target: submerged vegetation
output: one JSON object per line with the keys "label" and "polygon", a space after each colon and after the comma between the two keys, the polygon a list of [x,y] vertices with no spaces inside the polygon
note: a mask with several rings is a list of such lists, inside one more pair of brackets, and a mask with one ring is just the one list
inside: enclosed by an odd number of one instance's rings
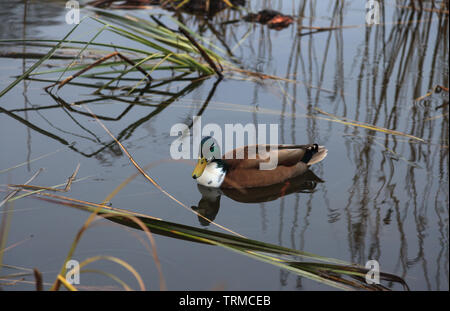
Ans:
{"label": "submerged vegetation", "polygon": [[[51,39],[0,39],[2,44],[19,44],[50,49],[28,69],[0,92],[0,99],[24,80],[46,83],[45,91],[53,101],[53,105],[20,109],[7,109],[0,106],[0,112],[87,158],[99,156],[105,150],[121,155],[125,154],[138,171],[163,194],[180,206],[194,213],[212,226],[216,226],[227,233],[204,229],[164,220],[149,215],[109,206],[111,200],[120,189],[116,189],[102,202],[94,203],[53,193],[57,192],[70,192],[72,184],[84,181],[77,178],[79,164],[65,185],[46,187],[31,185],[40,170],[22,185],[8,184],[7,193],[0,205],[6,207],[15,201],[30,196],[50,203],[76,208],[91,213],[87,221],[78,233],[54,282],[45,285],[55,291],[62,286],[69,290],[77,290],[77,286],[66,281],[66,264],[71,258],[80,239],[98,216],[123,226],[144,231],[150,243],[143,243],[153,258],[159,272],[159,289],[168,289],[157,252],[153,234],[190,242],[216,246],[280,268],[291,273],[340,289],[388,290],[398,283],[403,289],[410,290],[403,277],[385,272],[379,273],[383,284],[367,284],[365,276],[371,270],[361,265],[245,237],[205,217],[179,200],[164,188],[141,167],[121,142],[129,138],[136,129],[172,105],[198,108],[193,103],[178,101],[208,79],[216,79],[208,95],[195,114],[199,116],[207,109],[218,85],[224,78],[237,81],[255,81],[262,84],[270,81],[272,91],[283,99],[283,111],[261,108],[255,109],[239,104],[216,104],[214,109],[266,114],[289,118],[303,117],[314,127],[317,120],[345,126],[345,136],[350,140],[362,140],[357,131],[367,131],[367,148],[359,150],[349,148],[360,168],[365,166],[370,170],[367,152],[372,147],[380,148],[390,157],[406,162],[411,169],[416,164],[400,155],[390,143],[395,145],[403,139],[419,146],[418,156],[432,144],[438,144],[448,155],[448,97],[440,108],[443,114],[433,115],[430,108],[421,116],[413,106],[409,117],[418,120],[419,127],[408,130],[398,130],[397,100],[390,112],[386,109],[387,89],[381,89],[381,94],[373,94],[370,80],[358,82],[357,102],[362,112],[365,106],[363,98],[373,102],[377,108],[374,113],[367,113],[364,120],[357,115],[350,119],[345,108],[329,108],[332,113],[318,106],[320,92],[344,97],[345,90],[338,80],[331,92],[322,86],[326,57],[318,72],[318,80],[299,83],[296,79],[300,72],[307,75],[307,69],[302,57],[292,57],[285,77],[247,68],[233,52],[245,41],[247,34],[238,39],[234,48],[218,44],[191,29],[178,11],[187,8],[189,1],[166,2],[175,16],[151,14],[147,20],[128,13],[124,14],[105,10],[114,7],[115,1],[91,1],[96,8],[91,8],[93,15],[84,19],[60,40]],[[383,62],[389,65],[372,73],[371,78],[389,80],[396,62],[397,52],[407,56],[400,65],[397,81],[399,88],[393,96],[398,99],[403,93],[402,88],[411,65],[418,62],[408,56],[407,42],[413,43],[409,33],[428,23],[420,14],[437,14],[439,27],[448,32],[448,4],[425,9],[419,0],[420,6],[409,7],[397,22],[404,26],[416,18],[421,21],[387,35],[368,28],[367,40],[389,37],[389,50],[378,48],[370,55],[367,50],[360,51],[377,64]],[[98,148],[88,152],[64,138],[37,126],[18,114],[27,111],[40,111],[49,109],[63,109],[75,122],[74,115],[96,120],[111,138],[106,143],[80,123],[85,135],[83,139],[96,143]],[[222,25],[250,21],[269,25],[275,17],[282,18],[283,28],[296,26],[298,32],[291,53],[300,53],[300,37],[317,33],[341,31],[348,28],[337,20],[326,27],[300,24],[292,15],[273,15],[264,23],[261,11],[247,14],[241,19],[224,21]],[[0,267],[18,270],[11,274],[1,274],[0,279],[11,283],[25,276],[34,276],[37,290],[43,290],[43,279],[38,270],[9,266],[2,262],[3,253],[20,244],[5,246],[8,221],[6,212],[0,227]],[[146,289],[143,279],[133,267],[119,258],[99,255],[87,259],[80,264],[81,272],[99,273],[108,276],[127,290],[133,288],[110,272],[85,269],[86,265],[98,260],[106,260],[116,263],[131,273],[142,290]],[[135,106],[150,107],[153,111],[113,135],[103,122],[121,120]],[[116,116],[92,111],[87,104],[102,103],[106,100],[115,100],[127,106]],[[308,99],[305,116],[295,111],[287,112],[286,106],[295,107],[295,87],[299,84],[305,86]],[[101,29],[88,40],[72,38],[78,28],[93,20]],[[424,101],[436,94],[448,93],[448,80],[442,81],[442,85],[433,85],[430,78],[429,94],[414,93],[416,102]],[[65,98],[70,87],[77,87],[89,92],[90,99],[73,101]],[[439,143],[431,139],[431,120],[443,119]],[[208,6],[207,18],[230,6],[236,6],[235,2],[223,0],[217,12]],[[369,202],[369,198],[360,193],[352,191],[348,201]],[[109,43],[99,40],[104,32],[109,32],[118,37],[118,43]],[[364,172],[353,177],[354,184],[365,183]],[[378,119],[381,114],[386,114],[386,122],[379,124]],[[134,4],[126,1],[117,7],[122,9]],[[436,39],[448,43],[448,33]],[[385,135],[385,139],[375,139],[377,133]],[[70,63],[63,58],[68,54],[73,59]],[[369,69],[361,64],[361,75]],[[344,9],[337,4],[334,13]],[[172,83],[178,83],[176,91],[172,90]],[[355,232],[358,224],[350,224]],[[15,168],[0,170],[0,174]],[[438,41],[434,54],[440,49]],[[339,49],[338,56],[342,57],[343,51]],[[360,238],[354,233],[353,240]],[[393,209],[401,208],[396,204]]]}

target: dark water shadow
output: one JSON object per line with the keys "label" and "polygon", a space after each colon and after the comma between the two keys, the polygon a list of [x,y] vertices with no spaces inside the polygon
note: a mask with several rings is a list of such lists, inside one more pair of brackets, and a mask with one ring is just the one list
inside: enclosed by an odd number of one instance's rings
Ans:
{"label": "dark water shadow", "polygon": [[[318,183],[323,183],[324,181],[314,174],[312,171],[309,170],[301,175],[294,178],[290,179],[285,182],[264,187],[252,188],[245,189],[245,191],[234,189],[225,189],[205,187],[205,186],[198,184],[197,187],[202,196],[197,206],[191,206],[192,209],[211,221],[214,221],[220,209],[220,200],[222,195],[223,195],[237,202],[246,204],[270,202],[294,193],[313,193]],[[199,216],[198,219],[201,225],[207,226],[211,223]]]}

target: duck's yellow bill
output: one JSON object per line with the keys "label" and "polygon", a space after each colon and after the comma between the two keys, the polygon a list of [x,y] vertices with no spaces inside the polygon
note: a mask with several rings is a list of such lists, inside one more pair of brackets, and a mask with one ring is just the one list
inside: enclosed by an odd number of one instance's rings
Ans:
{"label": "duck's yellow bill", "polygon": [[200,159],[199,159],[197,164],[192,174],[192,177],[195,179],[199,178],[203,173],[206,167],[207,163],[206,159],[203,157]]}

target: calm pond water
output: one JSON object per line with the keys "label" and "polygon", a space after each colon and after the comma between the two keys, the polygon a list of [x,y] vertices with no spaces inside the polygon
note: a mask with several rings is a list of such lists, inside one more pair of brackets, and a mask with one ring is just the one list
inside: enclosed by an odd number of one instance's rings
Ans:
{"label": "calm pond water", "polygon": [[[182,18],[189,27],[232,55],[225,57],[239,68],[282,78],[263,78],[236,72],[227,72],[219,83],[215,77],[198,81],[174,80],[141,97],[98,98],[85,83],[101,83],[105,81],[79,78],[56,94],[67,103],[95,100],[88,105],[120,140],[137,161],[168,192],[188,206],[206,208],[199,190],[191,176],[194,161],[171,161],[170,146],[175,138],[170,136],[170,127],[177,123],[191,124],[193,116],[201,114],[202,124],[215,123],[223,129],[226,124],[277,124],[280,143],[317,143],[328,148],[328,158],[310,169],[324,182],[311,182],[300,192],[262,203],[240,203],[225,195],[207,213],[214,221],[250,238],[364,265],[369,260],[378,260],[381,270],[402,276],[413,290],[449,290],[449,213],[448,92],[436,92],[419,99],[438,85],[448,87],[448,15],[407,7],[410,1],[385,1],[380,12],[380,26],[366,27],[365,1],[246,1],[243,11],[225,9],[209,19],[182,13]],[[49,81],[25,80],[0,99],[0,187],[2,199],[10,191],[6,184],[23,184],[40,168],[46,168],[31,184],[41,186],[64,184],[80,162],[79,178],[87,178],[73,184],[70,191],[59,195],[99,203],[107,199],[113,206],[208,230],[221,230],[200,220],[197,216],[173,202],[141,176],[137,176],[110,199],[111,193],[137,170],[101,127],[79,105],[70,111],[43,90]],[[332,288],[227,250],[155,235],[157,249],[168,290],[328,290]],[[43,273],[44,284],[51,284],[61,267],[77,232],[89,216],[86,212],[28,196],[0,207],[0,242],[0,262],[25,269],[36,268]],[[138,270],[148,289],[159,290],[159,275],[152,256],[136,237],[136,231],[102,220],[84,234],[73,258],[79,261],[97,255],[117,256]],[[65,22],[65,1],[36,1],[0,0],[0,39],[62,39],[73,27]],[[48,47],[4,42],[0,46],[0,91],[6,87],[48,51]],[[281,30],[271,29],[266,25],[241,21],[245,14],[268,8],[294,16],[294,24]],[[80,288],[119,289],[119,285],[103,274],[87,273],[81,275]],[[134,288],[139,288],[133,276],[115,263],[102,261],[91,264],[90,268],[115,274]],[[87,18],[69,38],[90,41],[103,25]],[[46,62],[38,71],[65,67],[76,53],[72,48],[57,53],[60,58]],[[15,282],[0,282],[3,290],[34,290],[34,277],[27,275]],[[156,6],[146,10],[116,11],[149,19],[149,14],[175,15]],[[101,32],[95,42],[132,44],[110,32]],[[164,79],[180,75],[159,69],[152,77]],[[94,47],[83,61],[90,64],[95,56],[106,54]],[[0,275],[24,272],[3,265]],[[38,79],[58,79],[61,72],[34,77]],[[336,27],[331,30],[318,32],[310,27]],[[157,104],[168,100],[170,104],[161,109]],[[81,17],[93,12],[82,8]],[[394,290],[402,287],[386,284]],[[169,18],[161,17],[169,25]]]}

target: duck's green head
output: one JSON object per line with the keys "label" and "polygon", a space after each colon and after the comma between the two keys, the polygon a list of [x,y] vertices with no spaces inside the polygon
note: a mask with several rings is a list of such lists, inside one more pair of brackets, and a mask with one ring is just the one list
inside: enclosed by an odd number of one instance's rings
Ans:
{"label": "duck's green head", "polygon": [[212,162],[213,160],[220,159],[221,155],[220,148],[216,140],[210,136],[207,136],[202,139],[200,144],[199,159],[197,164],[191,176],[195,179],[199,178],[203,173],[208,163]]}

